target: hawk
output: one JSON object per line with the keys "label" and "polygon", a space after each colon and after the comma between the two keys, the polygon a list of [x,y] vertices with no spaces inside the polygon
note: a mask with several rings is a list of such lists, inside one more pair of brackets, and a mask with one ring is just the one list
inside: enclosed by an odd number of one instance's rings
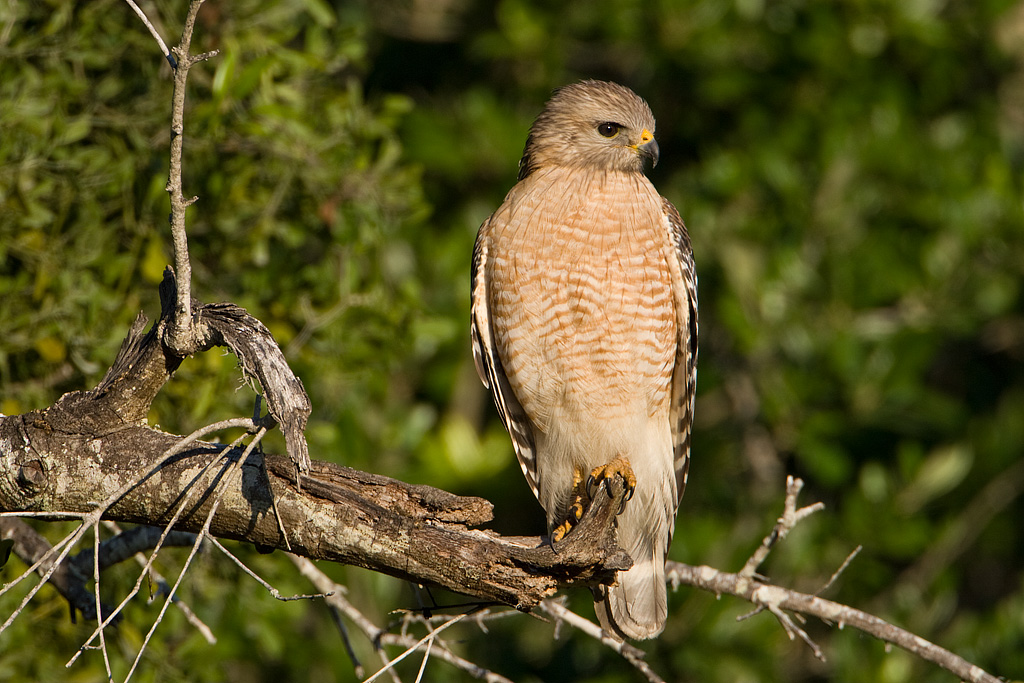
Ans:
{"label": "hawk", "polygon": [[481,225],[473,253],[471,328],[475,365],[483,383],[490,389],[528,483],[544,509],[554,544],[579,521],[598,484],[620,474],[632,496],[617,517],[617,541],[634,559],[630,570],[618,573],[614,585],[594,588],[595,610],[604,629],[619,638],[646,639],[661,633],[668,613],[664,567],[678,505],[687,477],[696,377],[697,343],[697,283],[690,240],[677,209],[657,192],[644,174],[644,159],[659,160],[654,117],[647,103],[628,88],[609,82],[588,80],[558,89],[532,125],[520,163],[518,181],[495,212]]}

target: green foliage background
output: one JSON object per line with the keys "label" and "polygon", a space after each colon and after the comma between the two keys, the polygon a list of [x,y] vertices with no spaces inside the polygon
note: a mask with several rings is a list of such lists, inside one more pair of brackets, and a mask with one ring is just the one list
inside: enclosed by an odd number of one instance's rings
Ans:
{"label": "green foliage background", "polygon": [[[1008,0],[806,2],[802,0],[631,0],[296,3],[210,0],[201,13],[194,45],[221,55],[193,70],[186,124],[185,193],[200,196],[188,218],[197,297],[241,303],[270,326],[314,400],[308,439],[315,457],[494,500],[499,531],[537,534],[544,524],[472,365],[467,331],[469,258],[476,228],[512,184],[528,126],[553,87],[585,77],[617,79],[647,98],[658,118],[663,163],[649,174],[690,226],[700,275],[701,357],[691,484],[679,513],[673,559],[737,570],[779,514],[786,473],[806,479],[804,499],[828,505],[775,550],[763,571],[782,585],[815,592],[858,543],[865,548],[827,596],[878,613],[1002,676],[1024,679],[1024,463],[1024,4]],[[0,3],[0,413],[21,413],[98,382],[138,309],[157,314],[156,284],[170,256],[166,183],[170,91],[169,68],[128,6],[115,0],[73,2]],[[204,552],[180,592],[219,638],[211,647],[171,609],[145,656],[139,681],[349,681],[356,677],[322,604],[275,602],[221,556]],[[643,644],[655,671],[679,681],[951,681],[951,675],[857,633],[814,622],[807,627],[829,658],[819,663],[765,614],[737,624],[747,605],[682,588],[671,595],[669,627],[659,640]],[[625,663],[591,640],[515,614],[490,625],[453,628],[457,651],[516,681],[618,681],[636,677]],[[0,680],[100,680],[103,661],[91,652],[69,671],[62,666],[92,627],[69,622],[62,599],[47,588],[0,641]],[[187,361],[154,407],[150,422],[177,433],[252,410],[232,356],[211,352]],[[359,570],[324,566],[378,624],[417,602],[408,585]],[[123,676],[159,606],[138,601],[111,637],[115,674]],[[236,548],[285,594],[310,590],[284,558]],[[170,43],[179,32],[185,3],[162,0],[144,5]],[[136,575],[125,565],[103,585],[109,601],[123,595]],[[438,661],[430,662],[426,680],[469,678]],[[364,638],[352,637],[370,671],[378,661]],[[166,552],[160,568],[173,577],[184,555]],[[14,559],[2,570],[7,581],[24,568]],[[419,657],[399,669],[412,680]],[[17,604],[13,595],[0,601],[3,615]],[[590,615],[582,592],[571,604]]]}

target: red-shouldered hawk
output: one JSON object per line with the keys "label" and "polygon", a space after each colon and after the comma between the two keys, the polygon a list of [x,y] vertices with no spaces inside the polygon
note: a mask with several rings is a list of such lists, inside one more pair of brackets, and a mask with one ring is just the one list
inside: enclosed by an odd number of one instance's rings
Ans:
{"label": "red-shouldered hawk", "polygon": [[520,165],[519,180],[496,211],[481,226],[474,249],[472,275],[472,339],[477,371],[492,393],[529,485],[543,506],[555,544],[578,522],[595,486],[618,472],[634,492],[617,519],[618,542],[632,557],[634,566],[618,575],[616,585],[594,589],[596,611],[603,628],[620,638],[649,639],[663,630],[667,609],[664,565],[678,503],[686,483],[696,378],[697,340],[697,283],[689,237],[676,209],[656,191],[643,172],[644,157],[658,161],[654,118],[646,102],[627,88],[610,82],[585,81],[558,89],[531,128]]}

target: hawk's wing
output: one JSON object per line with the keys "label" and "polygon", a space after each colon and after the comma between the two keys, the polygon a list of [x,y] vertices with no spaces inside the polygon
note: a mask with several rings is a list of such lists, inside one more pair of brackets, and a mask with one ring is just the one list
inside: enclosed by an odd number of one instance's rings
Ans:
{"label": "hawk's wing", "polygon": [[663,198],[663,206],[671,243],[674,247],[675,264],[671,264],[673,280],[673,293],[676,304],[678,333],[676,363],[672,381],[672,400],[670,416],[673,431],[674,465],[677,489],[676,506],[682,495],[687,479],[690,451],[690,441],[695,399],[697,366],[698,332],[697,278],[690,239],[678,211],[668,200]]}
{"label": "hawk's wing", "polygon": [[474,247],[471,275],[471,331],[474,360],[477,371],[484,385],[490,389],[500,417],[512,439],[516,454],[527,481],[535,496],[539,496],[536,471],[534,427],[512,390],[498,354],[491,324],[487,269],[488,249],[486,243],[486,235],[492,216],[482,225]]}

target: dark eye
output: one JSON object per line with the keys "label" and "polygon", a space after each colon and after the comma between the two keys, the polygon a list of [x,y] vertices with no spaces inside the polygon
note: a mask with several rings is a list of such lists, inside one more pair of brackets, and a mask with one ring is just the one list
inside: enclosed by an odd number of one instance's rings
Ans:
{"label": "dark eye", "polygon": [[612,138],[618,133],[622,126],[619,124],[611,122],[606,122],[598,125],[597,129],[599,134],[607,138]]}

